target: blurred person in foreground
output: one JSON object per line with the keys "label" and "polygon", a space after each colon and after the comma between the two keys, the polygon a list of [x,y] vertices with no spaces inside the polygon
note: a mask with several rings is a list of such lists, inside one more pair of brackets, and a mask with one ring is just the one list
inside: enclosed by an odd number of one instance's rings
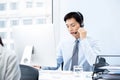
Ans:
{"label": "blurred person in foreground", "polygon": [[1,38],[0,36],[0,80],[20,80],[21,74],[20,70],[19,65],[16,54],[12,52],[12,51],[5,48]]}

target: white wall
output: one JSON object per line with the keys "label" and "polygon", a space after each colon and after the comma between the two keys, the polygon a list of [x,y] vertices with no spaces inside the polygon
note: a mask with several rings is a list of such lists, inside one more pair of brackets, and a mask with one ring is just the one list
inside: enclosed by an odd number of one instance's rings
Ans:
{"label": "white wall", "polygon": [[[60,40],[61,39],[65,38],[68,34],[64,21],[63,22],[64,15],[71,11],[81,11],[79,12],[83,13],[85,20],[85,27],[87,30],[89,35],[98,40],[99,40],[100,44],[101,44],[102,52],[101,54],[115,54],[119,53],[120,55],[120,49],[119,51],[120,43],[120,35],[119,37],[120,31],[119,31],[120,29],[120,0],[59,0],[53,0],[60,4],[54,7],[54,13],[56,8],[57,7],[59,11],[56,13],[60,15],[58,16],[56,16],[56,14],[53,15],[58,18],[55,19],[54,21],[60,24],[57,25],[56,23],[55,27],[59,28],[55,30],[59,30],[60,28],[60,35],[58,32],[56,35],[60,36]],[[59,40],[58,38],[58,40],[57,43]]]}

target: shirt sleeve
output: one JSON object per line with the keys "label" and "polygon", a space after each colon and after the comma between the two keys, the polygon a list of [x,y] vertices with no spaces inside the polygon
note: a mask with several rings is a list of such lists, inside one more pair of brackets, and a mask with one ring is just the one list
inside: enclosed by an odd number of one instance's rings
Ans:
{"label": "shirt sleeve", "polygon": [[59,59],[57,59],[57,66],[56,67],[52,67],[42,66],[41,69],[44,70],[57,70],[60,66],[61,64],[61,60]]}
{"label": "shirt sleeve", "polygon": [[91,39],[92,38],[88,39],[87,38],[82,40],[81,41],[81,45],[84,53],[87,60],[91,66],[95,63],[96,57],[100,52],[101,52],[100,47],[98,43],[99,42]]}

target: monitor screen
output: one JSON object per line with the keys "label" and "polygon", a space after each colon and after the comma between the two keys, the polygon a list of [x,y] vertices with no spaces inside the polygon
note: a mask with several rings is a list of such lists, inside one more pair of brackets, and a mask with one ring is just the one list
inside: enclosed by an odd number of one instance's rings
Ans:
{"label": "monitor screen", "polygon": [[32,46],[32,50],[33,48],[31,55],[30,63],[33,65],[49,66],[56,66],[56,61],[55,46],[54,30],[52,23],[51,25],[38,25],[26,26],[22,27],[22,26],[13,27],[13,31],[12,36],[13,34],[14,45],[15,51],[18,55],[19,60],[20,62],[23,56],[24,55],[30,56],[29,55],[30,50],[28,47],[28,52],[29,53],[25,52],[25,48],[28,46]]}

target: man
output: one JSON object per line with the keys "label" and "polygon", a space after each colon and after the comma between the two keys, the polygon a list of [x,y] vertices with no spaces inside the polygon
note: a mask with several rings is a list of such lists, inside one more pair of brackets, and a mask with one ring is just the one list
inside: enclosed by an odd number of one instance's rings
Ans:
{"label": "man", "polygon": [[[101,52],[100,51],[99,47],[97,43],[97,41],[91,40],[93,39],[87,36],[87,31],[83,28],[84,26],[84,20],[83,15],[79,12],[71,12],[67,14],[66,14],[64,18],[64,20],[66,24],[67,28],[69,32],[73,37],[73,39],[70,39],[62,41],[60,43],[57,50],[57,67],[45,67],[41,66],[39,67],[45,70],[55,70],[59,68],[62,63],[64,63],[63,66],[63,70],[68,70],[66,71],[73,70],[74,65],[82,66],[84,71],[88,71],[92,70],[92,65],[94,64],[97,54]],[[73,50],[73,49],[76,43],[77,45],[78,50],[77,48],[77,50]],[[74,56],[76,55],[78,56],[74,58],[74,59],[73,61],[73,56]],[[77,39],[77,44],[76,42]]]}

